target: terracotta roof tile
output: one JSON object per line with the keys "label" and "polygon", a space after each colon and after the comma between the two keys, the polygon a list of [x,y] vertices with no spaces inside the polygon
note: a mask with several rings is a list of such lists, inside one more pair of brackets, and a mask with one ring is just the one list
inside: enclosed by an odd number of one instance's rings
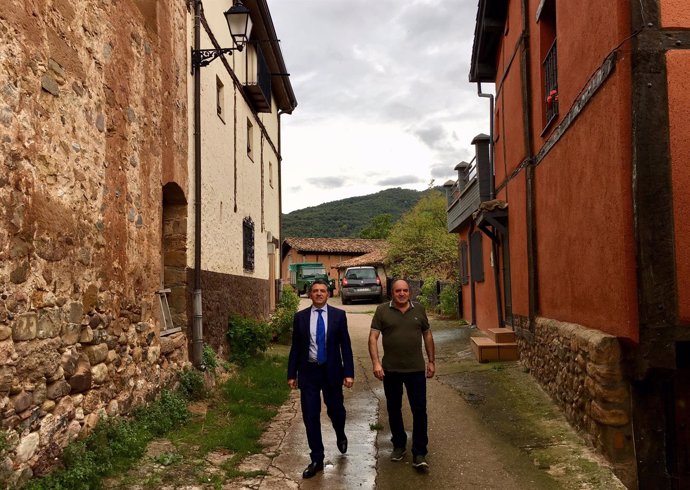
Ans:
{"label": "terracotta roof tile", "polygon": [[339,269],[343,268],[361,266],[375,266],[383,264],[387,253],[387,246],[385,243],[381,248],[366,254],[343,261],[335,265],[334,267]]}
{"label": "terracotta roof tile", "polygon": [[319,252],[342,253],[368,253],[378,249],[386,243],[386,240],[366,239],[338,238],[315,238],[287,237],[284,241],[289,247],[302,252]]}

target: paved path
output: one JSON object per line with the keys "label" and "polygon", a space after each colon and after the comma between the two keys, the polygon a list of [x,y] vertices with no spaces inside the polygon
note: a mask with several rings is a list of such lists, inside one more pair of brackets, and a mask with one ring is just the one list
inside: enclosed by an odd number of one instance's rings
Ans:
{"label": "paved path", "polygon": [[322,406],[322,429],[326,455],[324,472],[309,480],[303,480],[301,476],[303,470],[309,463],[309,452],[299,404],[299,391],[293,391],[289,404],[294,408],[294,415],[283,440],[277,450],[279,454],[273,461],[273,466],[301,488],[373,488],[375,483],[376,469],[376,432],[369,427],[377,421],[378,403],[368,384],[364,380],[365,357],[366,349],[362,347],[365,330],[368,336],[370,316],[361,314],[348,314],[348,320],[355,357],[355,385],[350,389],[345,389],[345,404],[347,412],[346,431],[349,443],[348,452],[344,455],[340,454],[336,447],[336,439],[327,416],[325,406]]}
{"label": "paved path", "polygon": [[[445,489],[588,489],[603,488],[588,477],[574,476],[572,483],[567,483],[569,476],[556,478],[551,467],[539,465],[533,455],[500,436],[490,423],[495,414],[486,414],[469,405],[454,386],[459,382],[453,367],[458,360],[467,364],[470,356],[468,339],[469,329],[449,328],[435,330],[438,376],[428,382],[429,448],[430,471],[421,474],[412,467],[410,449],[402,462],[391,462],[389,458],[391,447],[382,383],[374,378],[368,354],[367,343],[371,318],[375,305],[354,304],[346,307],[356,366],[356,378],[354,388],[345,391],[345,404],[348,411],[346,429],[349,441],[348,454],[342,455],[336,450],[335,437],[323,406],[322,411],[322,425],[326,450],[326,467],[323,473],[308,480],[301,479],[301,473],[309,462],[308,450],[299,404],[299,394],[296,390],[265,433],[263,441],[267,446],[263,453],[247,460],[243,465],[243,470],[262,469],[269,471],[267,476],[226,484],[223,489],[251,488],[265,490],[293,488],[298,489],[417,489],[422,488]],[[599,461],[585,445],[581,444],[569,457],[573,460],[586,453],[598,465]],[[613,478],[606,473],[607,488],[624,488]],[[407,407],[404,415],[407,429],[411,430],[411,416]],[[337,297],[328,301],[335,306],[342,306]],[[378,431],[371,427],[378,423],[383,427]],[[308,306],[307,300],[301,299],[301,307]],[[563,419],[560,424],[570,431]]]}
{"label": "paved path", "polygon": [[[293,391],[290,398],[265,434],[262,442],[269,445],[269,450],[276,454],[269,469],[269,476],[262,479],[258,486],[252,486],[263,490],[285,488],[299,488],[303,489],[320,488],[338,489],[361,488],[370,489],[375,487],[376,469],[376,431],[371,428],[378,420],[378,400],[366,379],[369,363],[366,342],[372,316],[365,314],[348,313],[348,321],[355,358],[355,385],[350,389],[345,389],[345,404],[347,412],[346,431],[349,443],[348,453],[341,455],[336,447],[336,440],[324,407],[322,405],[322,429],[326,455],[324,472],[308,480],[303,480],[301,475],[310,460],[300,408],[298,391]],[[309,304],[303,298],[301,308]]]}
{"label": "paved path", "polygon": [[[262,437],[263,452],[244,458],[238,469],[251,476],[228,481],[224,464],[234,454],[222,448],[207,454],[203,459],[188,455],[177,464],[166,466],[160,462],[160,455],[176,454],[176,446],[167,439],[152,441],[141,463],[127,473],[104,481],[104,488],[135,490],[154,488],[161,490],[221,490],[348,489],[522,489],[607,490],[624,488],[602,461],[568,425],[560,412],[532,378],[516,363],[477,364],[471,356],[468,337],[477,331],[454,322],[431,319],[436,346],[437,376],[428,382],[429,454],[430,471],[421,474],[411,467],[410,453],[402,462],[390,462],[391,445],[382,385],[373,375],[367,349],[370,324],[375,305],[357,304],[346,306],[356,365],[355,386],[345,390],[349,450],[345,456],[336,450],[335,436],[323,406],[322,422],[327,464],[324,472],[307,481],[300,477],[310,458],[299,403],[299,392],[295,390],[273,419]],[[408,432],[411,427],[411,416],[406,406],[404,416]],[[341,306],[338,298],[330,298],[332,305]],[[205,411],[205,403],[195,409]],[[301,307],[310,303],[304,298]]]}

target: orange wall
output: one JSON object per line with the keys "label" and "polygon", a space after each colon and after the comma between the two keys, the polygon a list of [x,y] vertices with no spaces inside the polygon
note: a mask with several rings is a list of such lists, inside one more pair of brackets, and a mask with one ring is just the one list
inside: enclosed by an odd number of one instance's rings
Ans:
{"label": "orange wall", "polygon": [[512,296],[512,314],[529,317],[529,289],[528,278],[527,245],[526,200],[526,175],[523,171],[517,178],[512,180],[508,186],[506,195],[509,205],[509,217],[510,265]]}
{"label": "orange wall", "polygon": [[[491,248],[491,240],[484,234],[482,238],[484,266],[484,281],[475,283],[476,325],[479,329],[497,328],[498,324],[493,273],[490,260]],[[471,323],[472,319],[472,308],[471,285],[472,281],[471,268],[469,227],[465,227],[458,235],[458,241],[467,241],[468,247],[468,259],[467,264],[470,282],[466,285],[462,286],[463,304],[463,319]]]}
{"label": "orange wall", "polygon": [[491,266],[491,241],[486,235],[482,235],[482,243],[484,268],[484,280],[475,284],[476,305],[477,309],[476,314],[476,324],[477,328],[484,330],[498,327],[498,315],[496,305],[496,294],[494,284],[494,270]]}
{"label": "orange wall", "polygon": [[687,0],[661,0],[661,25],[665,28],[682,28],[687,29],[690,24],[690,10]]}
{"label": "orange wall", "polygon": [[[510,2],[507,21],[508,27],[508,35],[504,37],[497,70],[499,80],[508,69],[498,94],[496,104],[497,110],[496,121],[498,138],[495,144],[496,185],[500,185],[506,177],[514,171],[527,155],[524,136],[522,92],[522,80],[520,68],[521,58],[519,49],[511,62],[515,47],[520,41],[522,23],[520,2]],[[497,198],[509,203],[510,268],[512,293],[511,298],[513,314],[529,316],[527,252],[526,240],[527,236],[526,220],[525,175],[524,170],[497,194]],[[486,321],[492,326],[491,322],[496,323],[495,293],[492,286],[492,296],[486,300],[491,303],[491,311]]]}
{"label": "orange wall", "polygon": [[[682,322],[690,322],[690,135],[688,127],[690,120],[690,66],[690,52],[686,51],[669,51],[666,56],[668,83],[670,135],[670,145],[672,164],[672,179],[675,249],[675,258],[677,270],[677,292],[679,304],[678,316]],[[690,15],[686,6],[686,25],[690,25]]]}
{"label": "orange wall", "polygon": [[[557,0],[557,42],[559,67],[567,66],[574,68],[559,72],[558,80],[560,113],[560,119],[563,117],[591,76],[598,68],[606,57],[630,32],[630,8],[623,2],[612,2],[597,0],[572,1],[568,0]],[[538,136],[542,128],[538,127],[534,134]],[[532,48],[536,50],[535,43],[533,38]],[[539,62],[539,68],[542,60],[532,60]],[[538,82],[540,78],[532,78]]]}
{"label": "orange wall", "polygon": [[[637,340],[637,298],[633,218],[632,214],[631,93],[629,44],[624,44],[619,52],[618,63],[614,72],[557,144],[535,170],[536,255],[537,259],[538,315],[579,324]],[[534,153],[538,153],[604,59],[630,32],[630,9],[624,2],[607,3],[590,0],[584,3],[557,0],[557,21],[559,76],[559,117],[543,136],[540,41],[540,27],[535,21],[538,0],[530,0],[531,115]],[[500,183],[525,157],[520,67],[520,57],[518,52],[497,98],[496,182]],[[526,172],[522,171],[497,197],[509,202],[509,223],[513,314],[529,315],[527,245]],[[509,61],[521,29],[519,1],[510,2],[508,30],[498,57],[497,82]],[[487,288],[477,288],[478,322],[495,322],[495,295],[491,268],[486,268]],[[490,244],[488,238],[485,242],[488,263]]]}
{"label": "orange wall", "polygon": [[541,316],[572,322],[599,329],[610,334],[637,339],[637,303],[634,237],[632,206],[630,82],[629,66],[622,62],[605,85],[585,109],[576,122],[536,169],[536,197],[537,255],[539,290],[539,312]]}
{"label": "orange wall", "polygon": [[[624,44],[619,52],[619,60],[614,72],[561,139],[535,170],[538,302],[538,315],[576,323],[617,335],[637,339],[637,299],[633,221],[632,216],[631,93],[629,44]],[[559,0],[557,4],[557,15],[559,82],[559,118],[544,136],[540,136],[542,103],[538,96],[534,95],[534,152],[538,152],[553,130],[563,119],[581,91],[608,53],[629,35],[630,9],[624,2],[586,2],[586,9],[581,3]],[[541,60],[532,58],[532,93],[540,94]],[[532,28],[531,53],[539,53],[538,29]],[[533,20],[538,1],[531,4]]]}
{"label": "orange wall", "polygon": [[504,180],[520,163],[526,155],[523,132],[523,121],[522,88],[520,66],[520,50],[511,61],[516,45],[520,42],[520,38],[522,26],[520,2],[510,2],[507,20],[508,32],[503,39],[503,44],[499,56],[497,70],[498,84],[506,69],[509,69],[501,86],[497,88],[497,96],[496,105],[497,109],[496,120],[498,139],[495,143],[496,167],[496,185],[500,185]]}

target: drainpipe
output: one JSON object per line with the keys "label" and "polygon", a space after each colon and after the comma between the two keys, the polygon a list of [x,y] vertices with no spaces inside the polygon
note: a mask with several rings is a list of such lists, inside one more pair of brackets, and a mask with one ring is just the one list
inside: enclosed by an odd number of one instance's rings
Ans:
{"label": "drainpipe", "polygon": [[[194,266],[193,314],[192,337],[192,361],[195,367],[202,368],[203,338],[202,297],[201,282],[201,120],[200,103],[201,91],[200,66],[196,63],[193,68],[194,88],[194,183],[195,223]],[[194,50],[200,50],[200,30],[201,0],[196,0],[194,15]]]}
{"label": "drainpipe", "polygon": [[279,280],[281,278],[279,292],[282,296],[282,262],[283,258],[282,253],[282,243],[283,239],[282,232],[282,121],[281,116],[286,113],[291,114],[283,110],[279,110],[277,115],[278,115],[277,141],[278,145],[278,162],[277,166],[278,188],[279,205],[278,228],[278,233],[279,237],[277,249],[278,249],[279,269]]}
{"label": "drainpipe", "polygon": [[[490,171],[489,176],[490,200],[495,199],[495,180],[494,157],[494,95],[489,93],[482,93],[481,82],[477,82],[477,86],[478,96],[484,98],[489,98],[490,104],[490,128],[489,155]],[[501,300],[501,291],[500,282],[498,244],[492,239],[493,272],[496,296],[498,323],[499,328],[504,327],[503,310]],[[497,230],[494,228],[495,236],[498,237]]]}
{"label": "drainpipe", "polygon": [[[477,327],[476,304],[476,289],[474,277],[471,271],[471,262],[470,264],[470,296],[471,318],[471,324]],[[473,222],[471,223],[468,233],[469,243],[471,243],[472,238],[475,228]]]}
{"label": "drainpipe", "polygon": [[489,133],[490,137],[489,146],[489,152],[490,172],[489,176],[490,180],[489,184],[490,190],[490,200],[495,199],[495,181],[494,158],[494,95],[489,93],[482,93],[481,82],[477,82],[477,86],[478,96],[484,98],[489,98],[490,102],[490,128]]}
{"label": "drainpipe", "polygon": [[[499,248],[498,243],[492,240],[492,251],[494,267],[493,275],[494,275],[495,288],[497,307],[498,327],[500,328],[504,327],[503,310],[501,299],[501,291],[500,280],[499,267],[500,261],[498,252]],[[498,237],[497,232],[494,236]],[[494,232],[496,231],[494,228]]]}
{"label": "drainpipe", "polygon": [[525,44],[521,52],[521,77],[522,91],[524,138],[525,149],[529,163],[526,168],[526,208],[527,242],[528,288],[529,314],[530,329],[533,329],[533,322],[538,310],[538,299],[537,294],[538,288],[535,209],[535,169],[533,165],[533,132],[531,112],[531,104],[532,98],[530,65],[531,61],[529,45],[530,35],[529,12],[528,0],[522,0],[521,4],[522,24],[523,35],[521,41]]}

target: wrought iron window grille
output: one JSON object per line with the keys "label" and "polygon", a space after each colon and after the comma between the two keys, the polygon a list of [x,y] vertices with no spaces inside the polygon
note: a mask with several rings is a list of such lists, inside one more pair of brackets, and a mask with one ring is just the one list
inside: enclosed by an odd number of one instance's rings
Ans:
{"label": "wrought iron window grille", "polygon": [[254,223],[250,216],[243,219],[243,266],[245,271],[253,271],[255,263],[254,244]]}
{"label": "wrought iron window grille", "polygon": [[555,38],[553,43],[546,56],[543,62],[545,90],[545,108],[546,120],[545,127],[548,127],[551,123],[559,114],[557,68],[557,41]]}

